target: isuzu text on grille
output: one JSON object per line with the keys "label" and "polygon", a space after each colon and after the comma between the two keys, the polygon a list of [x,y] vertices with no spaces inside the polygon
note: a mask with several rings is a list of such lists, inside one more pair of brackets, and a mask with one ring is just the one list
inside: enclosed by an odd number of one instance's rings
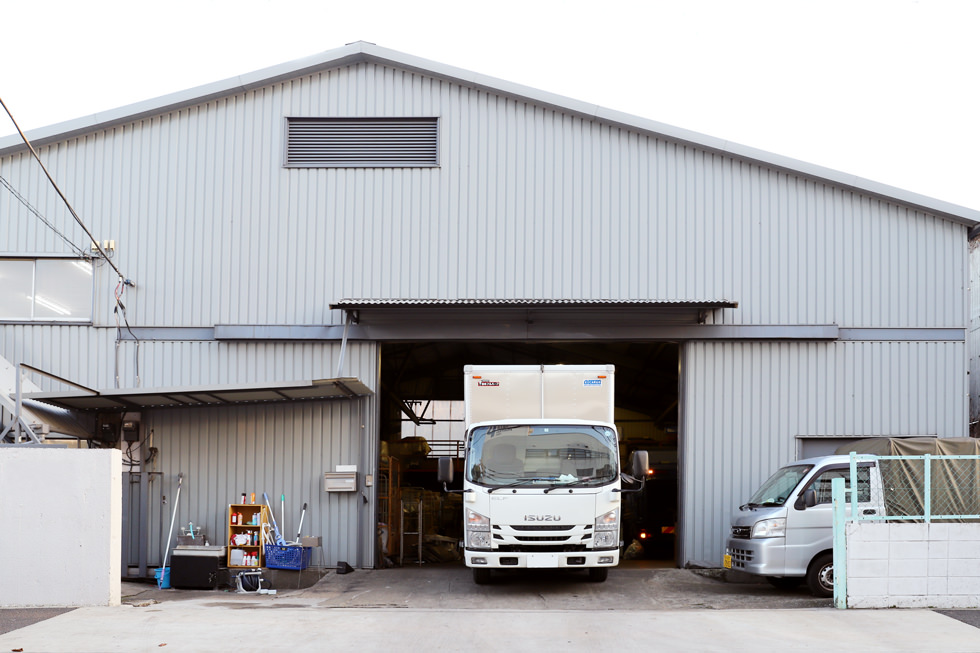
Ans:
{"label": "isuzu text on grille", "polygon": [[524,517],[525,521],[561,521],[561,517],[557,515],[525,515]]}

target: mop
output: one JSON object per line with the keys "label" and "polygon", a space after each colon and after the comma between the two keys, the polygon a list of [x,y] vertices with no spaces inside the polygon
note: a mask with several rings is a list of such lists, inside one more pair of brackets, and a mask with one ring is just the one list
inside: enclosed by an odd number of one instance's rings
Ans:
{"label": "mop", "polygon": [[267,493],[263,492],[263,497],[269,509],[269,515],[272,522],[272,526],[275,538],[275,544],[281,546],[285,546],[286,543],[280,532],[274,515],[274,511],[269,500]]}
{"label": "mop", "polygon": [[167,560],[176,517],[180,494],[183,474],[181,472],[178,476],[178,485],[173,507],[172,518],[168,537],[165,543],[165,553],[163,563],[158,580],[158,588],[162,588],[164,583],[164,579],[167,569]]}

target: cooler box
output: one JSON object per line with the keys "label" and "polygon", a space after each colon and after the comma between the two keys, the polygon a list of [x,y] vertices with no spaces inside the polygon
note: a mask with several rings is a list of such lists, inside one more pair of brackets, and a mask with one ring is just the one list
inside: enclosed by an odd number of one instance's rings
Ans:
{"label": "cooler box", "polygon": [[224,561],[226,554],[224,546],[189,546],[176,546],[173,552],[170,564],[170,584],[172,588],[187,589],[213,589],[217,587],[218,577],[218,569]]}

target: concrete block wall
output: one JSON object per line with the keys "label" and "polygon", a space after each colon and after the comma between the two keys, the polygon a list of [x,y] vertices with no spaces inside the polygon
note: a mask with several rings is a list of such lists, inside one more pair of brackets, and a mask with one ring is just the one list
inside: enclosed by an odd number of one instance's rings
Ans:
{"label": "concrete block wall", "polygon": [[965,609],[980,607],[980,524],[941,523],[917,524],[870,522],[848,522],[846,526],[847,570],[847,606],[857,608],[919,607]]}
{"label": "concrete block wall", "polygon": [[4,536],[0,538],[0,607],[66,607],[119,605],[121,601],[121,554],[122,464],[120,450],[87,450],[14,445],[0,447],[0,513]]}

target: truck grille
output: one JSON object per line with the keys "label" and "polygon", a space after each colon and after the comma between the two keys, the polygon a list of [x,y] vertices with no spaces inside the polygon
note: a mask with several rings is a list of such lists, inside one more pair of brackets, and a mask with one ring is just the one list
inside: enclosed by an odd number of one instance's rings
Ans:
{"label": "truck grille", "polygon": [[729,549],[728,553],[731,557],[733,569],[743,569],[747,563],[750,563],[754,557],[753,551],[742,549]]}
{"label": "truck grille", "polygon": [[515,539],[522,542],[563,542],[568,540],[569,536],[515,536]]}
{"label": "truck grille", "polygon": [[495,549],[500,552],[582,552],[587,551],[587,547],[583,544],[541,544],[537,545],[500,545]]}
{"label": "truck grille", "polygon": [[565,531],[573,529],[575,525],[512,525],[509,527],[516,531]]}
{"label": "truck grille", "polygon": [[731,534],[733,538],[742,539],[750,539],[750,527],[744,526],[731,526]]}

